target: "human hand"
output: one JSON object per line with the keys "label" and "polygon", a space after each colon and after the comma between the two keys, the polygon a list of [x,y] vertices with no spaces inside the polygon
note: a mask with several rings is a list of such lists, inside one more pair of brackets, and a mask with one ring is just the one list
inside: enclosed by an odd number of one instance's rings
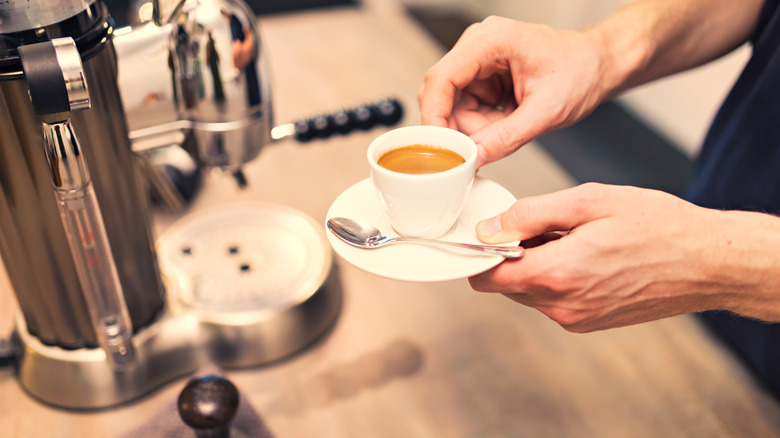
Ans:
{"label": "human hand", "polygon": [[243,70],[250,62],[254,61],[254,44],[248,39],[243,42],[239,41],[234,41],[232,48],[232,56],[234,67],[239,70]]}
{"label": "human hand", "polygon": [[679,314],[715,309],[729,310],[748,316],[769,320],[780,320],[780,295],[777,290],[780,260],[774,249],[780,238],[780,219],[766,214],[743,212],[727,212],[701,208],[663,192],[627,187],[587,184],[544,196],[523,198],[505,213],[477,224],[477,233],[487,243],[500,243],[518,240],[524,241],[554,231],[563,232],[561,237],[527,249],[523,259],[503,262],[492,270],[469,278],[475,291],[499,292],[520,303],[537,309],[571,332],[587,332],[639,323]]}
{"label": "human hand", "polygon": [[610,81],[607,74],[608,50],[596,34],[552,29],[546,26],[521,22],[499,17],[490,17],[480,23],[474,24],[465,31],[453,49],[427,72],[423,84],[418,93],[422,123],[449,127],[467,133],[480,147],[480,166],[510,154],[526,143],[542,134],[571,124],[588,114],[618,85]]}

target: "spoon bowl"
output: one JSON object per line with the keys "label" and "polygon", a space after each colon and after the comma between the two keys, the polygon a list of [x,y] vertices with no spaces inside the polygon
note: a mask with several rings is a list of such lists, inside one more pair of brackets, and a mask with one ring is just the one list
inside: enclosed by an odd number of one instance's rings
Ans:
{"label": "spoon bowl", "polygon": [[470,244],[428,239],[399,236],[400,237],[390,237],[386,236],[374,226],[347,218],[335,217],[327,220],[327,228],[340,239],[348,244],[359,248],[372,249],[391,244],[403,242],[452,247],[499,256],[506,258],[519,258],[524,254],[524,248],[517,246],[503,246]]}

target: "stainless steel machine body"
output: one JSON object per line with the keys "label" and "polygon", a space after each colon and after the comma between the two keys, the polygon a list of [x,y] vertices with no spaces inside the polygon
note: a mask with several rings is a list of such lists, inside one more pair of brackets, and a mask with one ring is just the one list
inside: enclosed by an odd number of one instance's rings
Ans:
{"label": "stainless steel machine body", "polygon": [[[21,42],[35,42],[74,32],[73,28],[82,28],[82,34],[74,37],[82,55],[84,74],[90,86],[92,109],[72,112],[72,123],[81,140],[105,223],[127,306],[134,327],[141,328],[152,322],[164,308],[164,291],[157,268],[149,222],[151,218],[145,193],[127,135],[126,124],[116,81],[116,59],[109,32],[108,13],[99,3],[91,3],[88,8],[74,16],[54,23],[39,22],[38,28],[7,33],[5,15],[0,26],[5,57],[0,72],[0,164],[0,250],[29,332],[47,345],[70,349],[97,346],[97,338],[89,322],[88,312],[57,206],[45,156],[41,152],[43,140],[40,120],[30,102],[27,83],[9,45]],[[68,11],[67,2],[61,7],[47,5],[47,13],[56,10]]]}
{"label": "stainless steel machine body", "polygon": [[[123,37],[115,36],[107,10],[98,0],[60,0],[43,2],[8,0],[0,3],[0,253],[20,308],[14,339],[18,347],[17,374],[27,392],[47,403],[68,408],[106,408],[135,398],[210,361],[225,367],[250,366],[276,360],[303,348],[327,330],[340,309],[340,295],[330,253],[320,226],[310,223],[297,231],[323,243],[310,249],[317,255],[311,281],[289,288],[288,301],[277,299],[270,308],[256,299],[253,306],[194,305],[193,301],[165,292],[151,231],[147,181],[157,185],[146,157],[154,149],[174,145],[187,150],[200,165],[240,172],[240,165],[254,158],[271,139],[272,116],[268,76],[254,17],[239,0],[190,0],[166,2],[171,17],[163,23],[134,28]],[[102,327],[96,322],[90,296],[105,294],[114,282],[119,299],[118,315],[127,314],[128,324]],[[48,92],[74,94],[74,101],[61,110],[41,110],[49,101],[34,98]],[[36,65],[63,71],[56,87],[32,76]],[[266,260],[285,256],[280,246],[259,245]],[[114,327],[133,329],[130,338],[116,349]],[[48,56],[30,55],[30,48],[48,44],[55,48]],[[125,364],[110,359],[111,351],[131,352]],[[93,241],[106,239],[110,254],[99,255]],[[74,46],[81,59],[63,60]],[[73,207],[79,215],[67,216]],[[294,218],[300,213],[282,212]]]}
{"label": "stainless steel machine body", "polygon": [[258,155],[263,146],[271,141],[270,133],[273,123],[270,76],[257,25],[250,10],[242,2],[189,0],[182,2],[168,21],[160,26],[150,22],[119,30],[115,41],[121,61],[119,83],[134,149],[140,151],[176,144],[181,145],[203,165],[235,170]]}

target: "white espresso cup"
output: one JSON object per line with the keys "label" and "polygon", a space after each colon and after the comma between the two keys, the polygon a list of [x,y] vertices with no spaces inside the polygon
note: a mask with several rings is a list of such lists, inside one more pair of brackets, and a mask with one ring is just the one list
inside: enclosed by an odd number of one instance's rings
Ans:
{"label": "white espresso cup", "polygon": [[[389,131],[379,136],[370,143],[367,152],[370,173],[376,193],[395,231],[401,235],[418,237],[435,238],[446,234],[456,223],[470,194],[476,172],[477,148],[475,144],[467,135],[452,129],[435,126],[408,126]],[[465,162],[451,169],[435,173],[411,174],[392,171],[379,165],[378,160],[385,152],[398,148],[417,144],[426,145],[452,150],[464,158]]]}

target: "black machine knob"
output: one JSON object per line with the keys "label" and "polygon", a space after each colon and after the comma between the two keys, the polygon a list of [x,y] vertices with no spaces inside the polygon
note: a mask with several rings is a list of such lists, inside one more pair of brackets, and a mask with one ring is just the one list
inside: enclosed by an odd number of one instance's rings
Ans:
{"label": "black machine knob", "polygon": [[177,407],[182,421],[194,430],[197,438],[230,438],[230,424],[237,412],[239,404],[239,394],[237,388],[228,380],[219,376],[211,375],[191,379],[182,391],[178,399]]}
{"label": "black machine knob", "polygon": [[314,139],[324,139],[336,134],[344,135],[355,130],[369,130],[379,125],[392,126],[400,122],[403,117],[403,107],[397,99],[388,97],[373,103],[360,105],[353,108],[339,110],[331,114],[316,116],[312,118],[295,122],[295,139],[301,142],[307,142]]}

